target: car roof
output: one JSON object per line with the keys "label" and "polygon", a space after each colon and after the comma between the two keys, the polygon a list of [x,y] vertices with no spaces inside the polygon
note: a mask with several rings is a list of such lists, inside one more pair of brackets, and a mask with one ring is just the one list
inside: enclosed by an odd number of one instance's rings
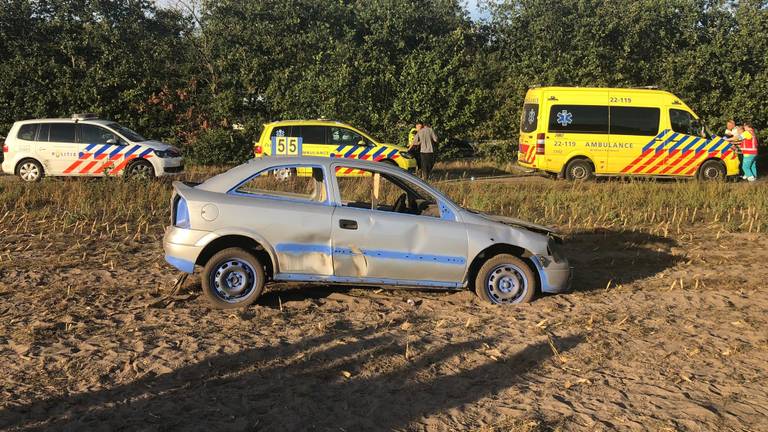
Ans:
{"label": "car roof", "polygon": [[335,120],[323,119],[305,120],[283,120],[270,122],[265,124],[265,126],[271,126],[304,125],[332,125],[352,127],[355,128],[352,125],[342,122]]}
{"label": "car roof", "polygon": [[51,123],[78,123],[87,124],[106,125],[114,123],[116,121],[101,119],[75,120],[70,118],[45,118],[43,119],[31,119],[18,121],[15,123],[21,124],[40,123],[44,122]]}
{"label": "car roof", "polygon": [[352,159],[302,156],[295,157],[291,156],[265,157],[251,159],[247,162],[209,179],[197,187],[201,189],[216,192],[225,192],[251,176],[270,167],[277,167],[287,165],[312,165],[324,167],[329,172],[333,164],[341,163],[350,168],[371,169],[398,174],[405,173],[400,168],[384,163]]}

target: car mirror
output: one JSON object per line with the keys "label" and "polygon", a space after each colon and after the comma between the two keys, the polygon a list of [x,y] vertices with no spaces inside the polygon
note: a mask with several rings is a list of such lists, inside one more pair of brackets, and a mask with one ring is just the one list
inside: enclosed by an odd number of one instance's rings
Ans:
{"label": "car mirror", "polygon": [[106,144],[115,145],[119,144],[117,140],[115,138],[111,138],[106,141]]}

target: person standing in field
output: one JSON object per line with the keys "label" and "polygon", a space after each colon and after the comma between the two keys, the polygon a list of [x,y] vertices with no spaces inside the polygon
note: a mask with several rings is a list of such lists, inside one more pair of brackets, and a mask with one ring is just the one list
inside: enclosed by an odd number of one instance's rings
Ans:
{"label": "person standing in field", "polygon": [[408,136],[408,142],[407,151],[412,157],[416,159],[417,169],[420,173],[421,169],[421,160],[419,150],[418,148],[414,146],[414,140],[416,135],[418,131],[418,127],[414,127],[410,129]]}
{"label": "person standing in field", "polygon": [[750,121],[743,124],[743,131],[741,134],[742,141],[739,145],[743,155],[742,168],[744,172],[744,178],[749,181],[755,181],[757,178],[757,169],[756,165],[757,151],[757,147],[758,143],[756,133]]}
{"label": "person standing in field", "polygon": [[428,180],[435,162],[435,157],[434,152],[437,141],[437,137],[431,127],[427,126],[421,121],[416,123],[417,131],[413,141],[413,146],[414,148],[418,147],[421,163],[421,172],[423,180]]}
{"label": "person standing in field", "polygon": [[728,119],[726,123],[726,127],[724,135],[725,138],[733,138],[736,134],[736,130],[737,126],[735,120],[732,119]]}

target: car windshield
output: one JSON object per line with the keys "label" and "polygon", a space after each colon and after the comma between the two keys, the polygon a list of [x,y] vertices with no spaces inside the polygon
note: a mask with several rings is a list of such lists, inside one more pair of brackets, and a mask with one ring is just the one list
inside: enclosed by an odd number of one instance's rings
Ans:
{"label": "car windshield", "polygon": [[123,126],[117,123],[110,123],[106,125],[106,126],[117,132],[128,140],[132,142],[140,142],[147,140],[139,134],[130,129]]}

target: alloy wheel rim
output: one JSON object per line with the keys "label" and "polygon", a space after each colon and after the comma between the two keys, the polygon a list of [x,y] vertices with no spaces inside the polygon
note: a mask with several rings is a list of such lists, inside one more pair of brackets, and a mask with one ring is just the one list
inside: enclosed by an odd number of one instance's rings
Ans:
{"label": "alloy wheel rim", "polygon": [[238,303],[249,297],[254,292],[257,281],[256,271],[251,264],[244,260],[237,258],[233,258],[225,260],[218,264],[211,274],[210,283],[218,297],[229,303]]}
{"label": "alloy wheel rim", "polygon": [[524,272],[517,265],[511,264],[502,264],[496,266],[490,271],[486,280],[486,290],[493,303],[500,304],[512,304],[519,303],[528,291],[529,287],[528,279]]}
{"label": "alloy wheel rim", "polygon": [[19,173],[22,179],[26,181],[34,181],[38,179],[40,174],[39,169],[36,164],[29,162],[22,164],[19,170]]}

